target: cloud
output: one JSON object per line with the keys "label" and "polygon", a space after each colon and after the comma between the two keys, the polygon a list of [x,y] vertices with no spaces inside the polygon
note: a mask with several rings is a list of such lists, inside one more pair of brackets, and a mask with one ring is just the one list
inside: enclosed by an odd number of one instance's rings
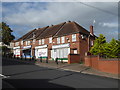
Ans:
{"label": "cloud", "polygon": [[[95,33],[108,32],[108,30],[112,30],[109,28],[113,28],[117,27],[114,25],[117,23],[118,17],[116,16],[118,12],[118,4],[116,3],[110,2],[112,3],[106,3],[100,2],[102,3],[92,2],[86,2],[87,5],[82,4],[78,2],[57,2],[48,2],[50,3],[44,2],[36,2],[38,3],[32,2],[33,3],[28,2],[24,2],[24,3],[3,3],[3,20],[9,24],[12,25],[14,30],[14,26],[22,27],[19,29],[24,30],[25,30],[24,27],[28,27],[32,29],[38,27],[42,27],[53,24],[56,24],[70,20],[73,21],[75,21],[88,30],[90,25],[93,24],[93,20],[95,20],[96,21],[95,26]],[[101,10],[99,10],[95,8],[90,7],[89,5],[100,8]],[[15,29],[17,34],[17,29],[20,33],[20,30],[16,28]],[[110,13],[106,12],[104,11],[110,11],[108,12]],[[102,31],[101,29],[102,26]],[[101,11],[102,9],[103,11]],[[28,30],[27,28],[26,30]],[[20,35],[22,35],[21,33]]]}
{"label": "cloud", "polygon": [[103,27],[116,28],[118,27],[118,23],[99,23],[99,25]]}

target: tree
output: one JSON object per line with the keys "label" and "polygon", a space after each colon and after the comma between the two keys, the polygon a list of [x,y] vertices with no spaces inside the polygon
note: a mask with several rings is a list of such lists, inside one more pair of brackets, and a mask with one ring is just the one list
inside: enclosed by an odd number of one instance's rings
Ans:
{"label": "tree", "polygon": [[8,26],[10,25],[5,24],[7,23],[2,22],[2,31],[1,29],[2,37],[2,42],[7,45],[9,45],[11,41],[15,39],[15,36],[11,34],[13,31],[14,30],[10,30],[12,29]]}
{"label": "tree", "polygon": [[90,53],[94,55],[104,56],[105,54],[105,48],[104,48],[106,44],[106,39],[104,35],[102,34],[98,35],[100,36],[95,40],[95,43],[93,47],[91,48]]}
{"label": "tree", "polygon": [[105,51],[106,57],[113,58],[118,58],[120,53],[120,41],[116,40],[114,38],[108,43],[107,44],[105,47]]}

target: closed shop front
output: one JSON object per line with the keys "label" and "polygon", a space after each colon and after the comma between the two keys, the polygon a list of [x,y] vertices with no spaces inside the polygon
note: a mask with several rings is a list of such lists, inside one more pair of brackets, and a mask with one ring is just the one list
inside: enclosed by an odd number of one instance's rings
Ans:
{"label": "closed shop front", "polygon": [[13,50],[13,52],[16,57],[20,57],[20,46],[16,47],[14,47]]}
{"label": "closed shop front", "polygon": [[70,53],[70,49],[69,44],[63,44],[59,45],[53,45],[52,47],[51,54],[51,58],[55,60],[55,58],[58,58],[58,60],[63,60],[64,62],[68,62],[68,54]]}
{"label": "closed shop front", "polygon": [[48,56],[48,47],[47,49],[48,45],[44,45],[42,46],[36,46],[35,49],[35,54],[36,58],[41,58],[39,57],[43,58],[47,58]]}

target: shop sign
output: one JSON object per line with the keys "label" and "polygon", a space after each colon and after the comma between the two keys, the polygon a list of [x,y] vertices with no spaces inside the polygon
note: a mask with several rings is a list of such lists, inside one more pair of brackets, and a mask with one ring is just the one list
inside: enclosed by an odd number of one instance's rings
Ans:
{"label": "shop sign", "polygon": [[70,46],[69,42],[68,44],[64,44],[56,45],[52,46],[52,49],[61,48],[71,47]]}
{"label": "shop sign", "polygon": [[20,49],[20,46],[16,47],[13,47],[13,49]]}
{"label": "shop sign", "polygon": [[47,48],[48,45],[44,45],[40,46],[36,46],[35,49],[42,48]]}

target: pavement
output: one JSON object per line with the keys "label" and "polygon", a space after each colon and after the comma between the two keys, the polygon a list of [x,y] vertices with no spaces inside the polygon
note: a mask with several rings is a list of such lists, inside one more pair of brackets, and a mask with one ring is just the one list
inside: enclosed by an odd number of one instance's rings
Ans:
{"label": "pavement", "polygon": [[116,74],[113,74],[99,71],[90,67],[85,66],[84,64],[74,63],[72,64],[64,63],[58,62],[60,63],[56,64],[55,61],[51,60],[49,60],[47,64],[45,60],[41,61],[43,62],[38,61],[34,62],[35,61],[31,61],[25,60],[27,61],[23,60],[20,60],[20,61],[29,63],[33,64],[34,63],[36,65],[43,67],[51,68],[63,70],[69,71],[80,72],[81,73],[95,75],[105,77],[117,79],[120,79],[120,75]]}

